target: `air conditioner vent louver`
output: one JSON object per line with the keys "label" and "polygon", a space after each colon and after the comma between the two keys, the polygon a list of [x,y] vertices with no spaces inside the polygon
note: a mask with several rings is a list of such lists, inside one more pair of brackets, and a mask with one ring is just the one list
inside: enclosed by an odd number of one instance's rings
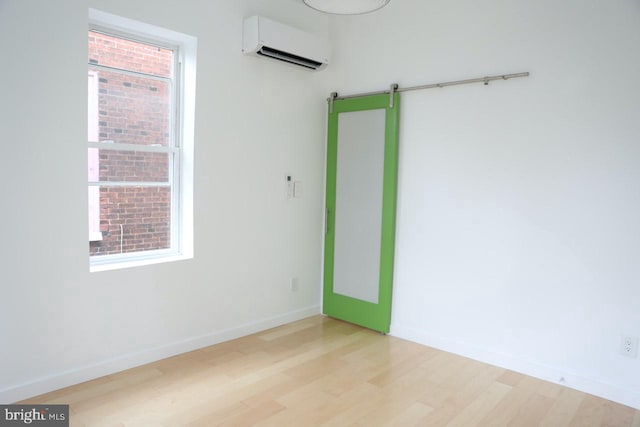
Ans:
{"label": "air conditioner vent louver", "polygon": [[315,61],[295,55],[291,54],[275,49],[264,46],[256,53],[259,55],[268,57],[315,70],[317,70],[322,64],[321,62]]}
{"label": "air conditioner vent louver", "polygon": [[253,16],[245,19],[243,31],[243,53],[251,55],[265,57],[310,70],[320,70],[326,68],[330,51],[328,41],[315,35],[260,16]]}

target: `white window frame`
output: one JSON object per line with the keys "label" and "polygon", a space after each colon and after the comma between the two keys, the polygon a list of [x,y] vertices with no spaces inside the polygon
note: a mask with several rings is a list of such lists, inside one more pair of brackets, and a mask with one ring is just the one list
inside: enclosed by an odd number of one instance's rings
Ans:
{"label": "white window frame", "polygon": [[[116,36],[157,45],[174,51],[176,62],[172,111],[174,124],[171,130],[173,144],[164,148],[131,144],[108,144],[112,147],[123,150],[170,152],[169,159],[176,158],[177,163],[169,168],[174,172],[169,178],[172,194],[171,201],[170,248],[117,254],[90,256],[90,271],[95,272],[175,261],[193,258],[193,187],[195,100],[195,87],[197,38],[188,35],[93,9],[89,9],[89,29],[103,32]],[[89,141],[87,148],[97,148],[104,147],[104,143]]]}
{"label": "white window frame", "polygon": [[[98,141],[99,137],[99,119],[98,115],[99,111],[99,91],[98,76],[96,71],[88,70],[88,93],[89,91],[88,104],[89,120],[88,127],[88,141]],[[100,227],[100,199],[99,188],[90,186],[88,191],[89,203],[89,242],[101,241],[103,236]],[[99,173],[99,154],[97,149],[88,149],[89,180],[93,177],[97,177]]]}

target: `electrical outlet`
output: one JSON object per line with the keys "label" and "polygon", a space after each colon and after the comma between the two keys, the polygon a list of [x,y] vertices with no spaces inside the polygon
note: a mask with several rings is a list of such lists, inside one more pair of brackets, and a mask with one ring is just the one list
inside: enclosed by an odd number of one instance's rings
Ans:
{"label": "electrical outlet", "polygon": [[293,277],[290,281],[290,288],[291,292],[298,292],[299,288],[299,281],[297,277]]}
{"label": "electrical outlet", "polygon": [[623,336],[621,342],[620,353],[625,356],[633,358],[636,358],[638,354],[638,337],[628,336]]}

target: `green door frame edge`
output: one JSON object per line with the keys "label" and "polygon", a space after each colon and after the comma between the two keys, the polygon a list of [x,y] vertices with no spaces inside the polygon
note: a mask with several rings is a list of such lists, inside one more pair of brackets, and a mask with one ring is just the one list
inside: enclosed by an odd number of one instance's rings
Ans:
{"label": "green door frame edge", "polygon": [[[323,287],[323,313],[329,316],[385,333],[389,332],[390,327],[395,247],[395,233],[398,163],[399,146],[398,142],[399,128],[399,93],[394,93],[393,107],[390,107],[390,95],[384,94],[337,100],[333,104],[333,111],[328,114],[326,192],[326,226],[325,235]],[[338,113],[370,110],[372,109],[385,109],[385,134],[381,234],[381,243],[378,304],[372,303],[333,293],[334,246],[335,242],[334,227],[335,219],[337,163]]]}

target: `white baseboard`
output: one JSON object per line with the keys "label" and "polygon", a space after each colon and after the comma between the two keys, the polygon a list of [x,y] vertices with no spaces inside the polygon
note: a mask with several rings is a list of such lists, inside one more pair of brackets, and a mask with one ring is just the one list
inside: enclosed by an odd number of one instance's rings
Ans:
{"label": "white baseboard", "polygon": [[453,341],[445,338],[430,336],[419,330],[399,325],[392,325],[390,334],[397,337],[483,362],[518,372],[547,381],[565,386],[635,408],[640,410],[640,391],[627,389],[585,377],[549,366],[526,360],[507,354],[492,351],[465,343]]}
{"label": "white baseboard", "polygon": [[234,339],[315,315],[320,314],[320,307],[317,305],[276,316],[241,325],[240,326],[195,337],[106,360],[51,375],[20,384],[0,389],[0,404],[6,404],[11,403],[114,373],[194,350]]}

